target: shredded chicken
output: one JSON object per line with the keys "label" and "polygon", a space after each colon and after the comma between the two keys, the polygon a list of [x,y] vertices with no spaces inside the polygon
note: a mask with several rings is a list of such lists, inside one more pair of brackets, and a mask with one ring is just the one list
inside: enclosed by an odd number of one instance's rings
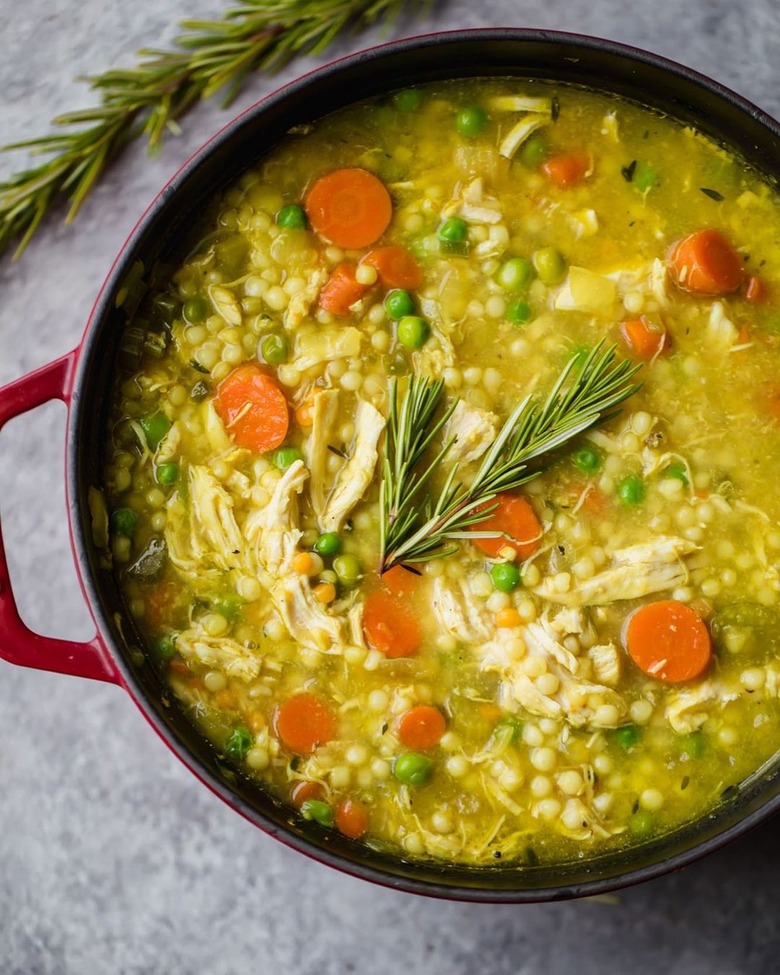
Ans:
{"label": "shredded chicken", "polygon": [[378,444],[385,426],[385,419],[367,400],[359,399],[355,415],[355,437],[349,459],[339,472],[332,492],[326,504],[320,520],[320,526],[323,531],[338,531],[356,503],[362,499],[373,478],[378,456]]}
{"label": "shredded chicken", "polygon": [[668,694],[665,715],[675,733],[682,734],[688,734],[699,728],[709,718],[708,709],[718,698],[718,694],[712,682],[708,680],[690,688],[672,691]]}
{"label": "shredded chicken", "polygon": [[499,148],[500,154],[507,158],[512,158],[524,141],[526,141],[532,133],[541,127],[548,124],[550,120],[550,114],[529,114],[516,123],[501,141]]}
{"label": "shredded chicken", "polygon": [[619,682],[621,671],[621,657],[614,645],[610,643],[591,647],[586,651],[591,663],[593,673],[597,681],[610,687],[616,687]]}
{"label": "shredded chicken", "polygon": [[323,285],[329,276],[326,270],[318,268],[312,271],[305,286],[291,297],[283,317],[283,325],[290,330],[295,329],[308,316],[312,306],[316,300]]}
{"label": "shredded chicken", "polygon": [[321,328],[316,331],[297,334],[295,340],[295,367],[302,372],[308,369],[336,359],[356,357],[360,354],[361,334],[356,327],[333,327]]}
{"label": "shredded chicken", "polygon": [[711,306],[706,328],[709,346],[721,350],[727,350],[738,343],[739,331],[732,321],[727,316],[724,303],[720,301],[714,301]]}
{"label": "shredded chicken", "polygon": [[442,209],[442,218],[460,217],[470,223],[492,224],[501,222],[502,214],[499,202],[495,197],[484,195],[483,182],[482,177],[477,177],[460,189],[456,186],[455,195]]}
{"label": "shredded chicken", "polygon": [[680,586],[686,582],[689,573],[682,558],[699,548],[694,543],[680,537],[670,536],[659,536],[652,541],[616,550],[613,554],[611,566],[588,579],[578,580],[565,592],[558,591],[556,578],[547,577],[533,591],[538,595],[553,602],[571,606],[602,605],[618,600],[633,599]]}
{"label": "shredded chicken", "polygon": [[204,632],[201,627],[197,626],[179,634],[176,639],[176,649],[186,659],[207,667],[224,671],[226,675],[248,682],[258,678],[262,668],[262,658],[257,650],[248,649],[228,636],[211,637]]}
{"label": "shredded chicken", "polygon": [[469,590],[467,580],[460,580],[456,583],[438,576],[434,581],[432,602],[433,612],[442,629],[458,639],[467,642],[479,642],[489,640],[492,631],[487,622],[487,615],[484,610],[484,603],[477,602]]}
{"label": "shredded chicken", "polygon": [[207,289],[212,304],[217,312],[229,326],[241,326],[243,318],[240,304],[234,293],[228,288],[222,285],[212,284]]}
{"label": "shredded chicken", "polygon": [[477,459],[483,455],[495,440],[498,427],[498,417],[493,413],[471,405],[459,399],[442,433],[445,441],[455,438],[447,458],[450,463],[467,463]]}
{"label": "shredded chicken", "polygon": [[339,395],[339,390],[329,389],[315,394],[312,400],[312,425],[307,447],[307,460],[311,477],[310,486],[310,495],[313,509],[320,521],[326,505],[327,461],[330,454],[328,447],[332,440],[337,418]]}

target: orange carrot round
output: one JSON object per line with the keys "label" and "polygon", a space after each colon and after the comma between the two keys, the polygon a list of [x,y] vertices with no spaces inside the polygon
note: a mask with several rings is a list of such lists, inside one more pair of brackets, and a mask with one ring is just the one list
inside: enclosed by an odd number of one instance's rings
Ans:
{"label": "orange carrot round", "polygon": [[357,281],[355,275],[356,265],[349,262],[343,262],[336,267],[320,292],[318,302],[320,307],[333,314],[343,316],[349,315],[351,306],[365,295],[369,287]]}
{"label": "orange carrot round", "polygon": [[289,413],[287,401],[284,394],[273,378],[255,364],[247,363],[234,369],[217,387],[215,399],[215,410],[238,445],[259,453],[263,453],[275,449],[283,443],[287,435],[289,424]]}
{"label": "orange carrot round", "polygon": [[305,209],[311,226],[317,233],[330,242],[340,247],[355,248],[367,247],[376,242],[389,225],[392,215],[392,205],[390,196],[384,184],[370,172],[358,167],[333,171],[315,181],[305,198]]}
{"label": "orange carrot round", "polygon": [[405,247],[395,245],[370,250],[359,263],[373,266],[376,270],[380,281],[384,287],[392,289],[416,289],[422,285],[424,279],[423,270],[415,258]]}
{"label": "orange carrot round", "polygon": [[401,596],[384,589],[376,589],[367,596],[364,607],[363,620],[364,635],[369,646],[379,651],[389,658],[407,657],[415,655],[421,644],[421,635],[417,621],[406,600]]}
{"label": "orange carrot round", "polygon": [[550,157],[541,166],[542,173],[556,186],[563,189],[576,185],[584,179],[591,167],[591,160],[589,155],[582,151],[575,151]]}
{"label": "orange carrot round", "polygon": [[679,683],[695,678],[705,671],[711,660],[712,648],[709,632],[703,620],[690,606],[673,600],[645,604],[629,616],[624,627],[623,642],[630,656],[640,669],[650,676],[667,683]]}
{"label": "orange carrot round", "polygon": [[325,790],[322,784],[318,782],[310,780],[300,780],[291,789],[290,797],[293,804],[300,809],[307,800],[314,799],[322,799],[325,794]]}
{"label": "orange carrot round", "polygon": [[681,289],[695,294],[714,295],[724,295],[736,291],[742,283],[744,274],[740,256],[724,235],[717,230],[709,228],[694,232],[672,245],[667,256],[669,272],[675,284]]}
{"label": "orange carrot round", "polygon": [[427,705],[419,705],[411,708],[402,714],[398,722],[397,729],[399,738],[403,745],[411,749],[425,750],[435,747],[441,740],[446,730],[446,719],[438,708]]}
{"label": "orange carrot round", "polygon": [[348,798],[338,804],[334,812],[334,821],[337,828],[343,835],[353,839],[359,839],[367,832],[369,824],[369,815],[367,807],[362,803],[354,799]]}
{"label": "orange carrot round", "polygon": [[490,557],[498,557],[507,549],[512,549],[515,553],[514,558],[522,560],[531,556],[539,547],[541,540],[542,528],[529,502],[520,495],[506,493],[497,495],[494,501],[498,503],[496,508],[482,521],[471,527],[475,531],[497,531],[503,534],[494,538],[475,538],[474,543]]}
{"label": "orange carrot round", "polygon": [[314,751],[317,747],[330,741],[336,731],[336,720],[331,708],[323,699],[312,693],[304,692],[287,699],[277,707],[274,717],[274,728],[278,736],[289,749],[297,753],[308,754]]}
{"label": "orange carrot round", "polygon": [[621,324],[621,333],[630,351],[638,358],[645,360],[651,359],[666,347],[668,340],[668,335],[662,327],[656,327],[647,320],[644,315],[638,318],[625,320]]}

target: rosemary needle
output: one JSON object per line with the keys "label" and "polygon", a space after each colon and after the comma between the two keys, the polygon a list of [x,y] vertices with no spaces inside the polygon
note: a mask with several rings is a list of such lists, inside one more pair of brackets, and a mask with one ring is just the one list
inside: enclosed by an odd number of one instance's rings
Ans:
{"label": "rosemary needle", "polygon": [[437,421],[436,414],[443,397],[443,385],[414,375],[399,407],[397,383],[392,383],[387,427],[383,479],[380,492],[380,540],[383,572],[400,563],[415,563],[454,554],[458,547],[446,543],[480,534],[471,527],[485,519],[497,494],[515,489],[540,474],[552,453],[578,435],[615,415],[620,404],[640,388],[630,381],[641,366],[626,360],[615,362],[615,347],[600,342],[589,354],[578,376],[569,382],[578,358],[572,358],[562,371],[544,402],[540,404],[533,395],[525,397],[511,413],[468,486],[457,480],[458,464],[453,464],[435,498],[426,490],[433,476],[442,469],[454,440],[447,440],[420,471],[421,458],[453,412],[457,399]]}
{"label": "rosemary needle", "polygon": [[[14,256],[18,258],[52,206],[64,195],[71,204],[65,221],[70,223],[105,168],[129,143],[143,135],[151,148],[158,146],[167,131],[178,133],[177,121],[199,101],[225,89],[227,106],[238,94],[253,71],[276,71],[301,54],[320,54],[343,32],[364,28],[376,22],[390,23],[409,4],[407,0],[244,0],[218,20],[185,21],[181,25],[185,33],[176,39],[174,51],[140,51],[138,66],[129,70],[111,70],[87,80],[100,95],[100,104],[90,109],[64,114],[53,120],[66,131],[4,146],[5,150],[24,149],[51,157],[42,163],[0,182],[0,255],[18,239]],[[426,9],[434,0],[410,5],[414,10]]]}

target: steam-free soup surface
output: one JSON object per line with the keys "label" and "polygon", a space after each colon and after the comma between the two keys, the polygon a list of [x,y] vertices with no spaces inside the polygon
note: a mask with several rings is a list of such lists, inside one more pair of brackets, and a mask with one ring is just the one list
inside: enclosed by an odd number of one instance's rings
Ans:
{"label": "steam-free soup surface", "polygon": [[[182,705],[239,773],[259,779],[298,815],[374,847],[471,864],[557,862],[643,842],[707,812],[773,755],[778,745],[780,480],[779,221],[776,194],[737,160],[693,131],[626,102],[561,87],[492,79],[409,90],[355,107],[292,134],[223,195],[180,267],[144,300],[126,337],[106,451],[105,482],[111,559],[152,666],[161,668]],[[454,467],[461,502],[479,500],[478,475],[509,459],[493,446],[518,403],[542,404],[569,363],[563,391],[592,382],[599,361],[642,389],[528,462],[526,482],[489,495],[468,525],[447,541],[434,511]],[[419,476],[437,458],[432,478],[413,498],[408,531],[398,529],[394,504],[412,489],[394,462],[420,430],[432,434],[413,470]],[[391,408],[412,410],[413,426],[390,439],[385,428]],[[410,402],[415,391],[433,397],[427,424]]]}

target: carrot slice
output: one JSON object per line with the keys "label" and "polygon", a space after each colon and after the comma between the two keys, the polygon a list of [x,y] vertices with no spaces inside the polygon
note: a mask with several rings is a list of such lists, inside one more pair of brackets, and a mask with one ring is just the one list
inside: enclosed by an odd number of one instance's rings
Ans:
{"label": "carrot slice", "polygon": [[271,376],[256,365],[248,363],[234,369],[217,387],[214,408],[237,444],[258,453],[263,453],[282,445],[287,435],[289,424],[289,412],[285,395]]}
{"label": "carrot slice", "polygon": [[567,153],[549,157],[541,166],[541,170],[548,179],[558,187],[564,189],[576,185],[582,181],[588,173],[591,167],[591,159],[589,155],[581,150]]}
{"label": "carrot slice", "polygon": [[645,360],[651,359],[668,345],[668,335],[665,329],[657,327],[648,321],[644,315],[638,318],[625,320],[621,324],[620,331],[631,352],[638,358]]}
{"label": "carrot slice", "polygon": [[318,782],[310,780],[301,780],[294,785],[291,791],[290,797],[293,804],[300,809],[307,800],[314,799],[323,799],[325,792],[323,785]]}
{"label": "carrot slice", "polygon": [[393,593],[400,595],[407,595],[417,591],[421,577],[418,573],[399,564],[392,567],[381,576],[381,580],[384,586]]}
{"label": "carrot slice", "polygon": [[319,178],[312,186],[307,195],[304,206],[312,228],[328,241],[340,247],[357,248],[370,246],[384,233],[392,218],[392,204],[390,196],[384,184],[370,172],[358,167],[333,171]]}
{"label": "carrot slice", "polygon": [[736,291],[742,284],[744,273],[740,257],[730,242],[717,230],[709,228],[694,232],[672,245],[667,256],[669,272],[675,284],[681,289],[695,294],[714,295],[724,295]]}
{"label": "carrot slice", "polygon": [[680,683],[699,676],[709,665],[712,654],[710,635],[703,620],[690,606],[673,600],[646,604],[635,611],[628,619],[624,627],[623,642],[629,654],[638,667],[650,676],[667,683]]}
{"label": "carrot slice", "polygon": [[494,501],[498,502],[498,506],[482,521],[471,527],[475,531],[499,531],[503,535],[493,538],[475,538],[474,543],[490,557],[497,557],[509,549],[513,550],[517,559],[526,559],[538,549],[541,541],[542,528],[529,502],[521,496],[507,493],[497,495]]}
{"label": "carrot slice", "polygon": [[338,804],[334,812],[334,821],[337,828],[343,835],[356,840],[361,837],[367,832],[369,824],[369,815],[367,807],[362,803],[351,798],[347,798]]}
{"label": "carrot slice", "polygon": [[406,248],[399,246],[389,246],[371,250],[361,259],[360,263],[370,265],[376,269],[380,281],[385,288],[416,289],[422,285],[424,278],[422,268],[415,258]]}
{"label": "carrot slice", "polygon": [[423,750],[435,747],[441,740],[446,731],[446,720],[443,714],[435,707],[427,705],[421,705],[410,708],[400,717],[397,727],[398,735],[403,745],[411,749],[419,749]]}
{"label": "carrot slice", "polygon": [[368,595],[365,602],[363,617],[363,630],[369,646],[381,652],[388,658],[394,658],[414,656],[421,645],[421,635],[417,621],[407,601],[401,596],[384,589],[376,589]]}
{"label": "carrot slice", "polygon": [[333,314],[343,316],[350,314],[350,307],[364,296],[369,289],[367,286],[357,281],[355,276],[356,264],[345,262],[338,265],[332,273],[329,279],[322,288],[318,299],[320,307]]}
{"label": "carrot slice", "polygon": [[330,707],[323,699],[312,693],[305,692],[293,696],[279,705],[274,715],[274,730],[283,743],[292,751],[303,754],[309,754],[319,746],[326,743],[333,737],[336,727],[336,720]]}

